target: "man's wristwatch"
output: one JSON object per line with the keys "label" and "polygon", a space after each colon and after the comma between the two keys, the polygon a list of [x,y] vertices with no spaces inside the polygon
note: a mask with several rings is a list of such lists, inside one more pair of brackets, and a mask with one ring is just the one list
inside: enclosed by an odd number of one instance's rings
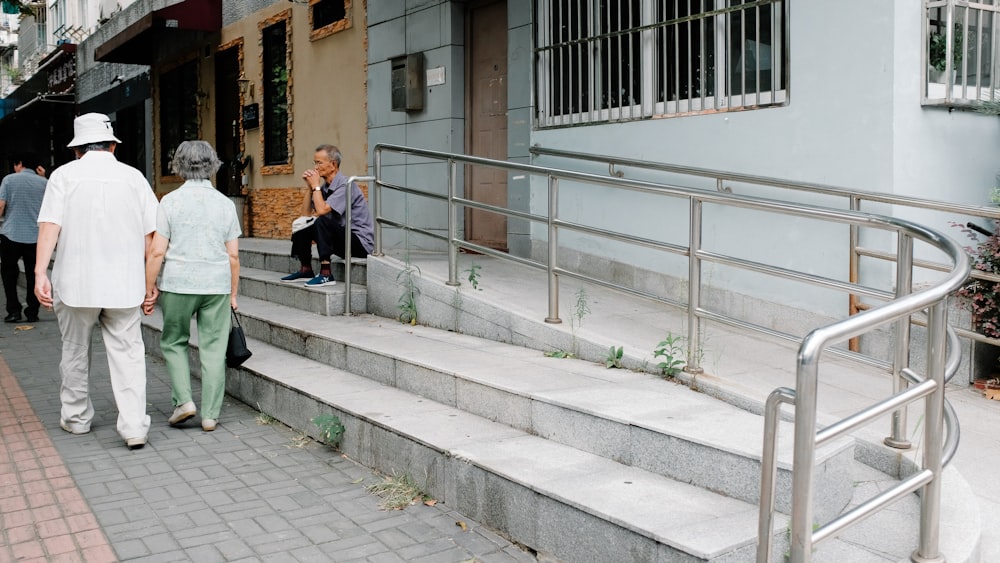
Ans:
{"label": "man's wristwatch", "polygon": [[312,189],[312,191],[321,191],[322,187],[323,186],[317,186]]}

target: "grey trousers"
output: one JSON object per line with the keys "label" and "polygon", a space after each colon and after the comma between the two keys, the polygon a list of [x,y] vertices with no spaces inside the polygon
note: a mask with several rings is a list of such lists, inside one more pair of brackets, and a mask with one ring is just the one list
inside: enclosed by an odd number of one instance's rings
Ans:
{"label": "grey trousers", "polygon": [[53,309],[57,317],[62,339],[62,355],[60,365],[62,383],[60,392],[62,421],[75,432],[86,432],[90,430],[94,409],[89,394],[89,374],[92,355],[91,338],[95,325],[100,326],[107,356],[113,393],[118,410],[117,431],[123,439],[146,437],[150,424],[150,418],[146,413],[146,381],[145,350],[141,335],[140,308],[92,308],[72,307],[62,303],[54,292]]}

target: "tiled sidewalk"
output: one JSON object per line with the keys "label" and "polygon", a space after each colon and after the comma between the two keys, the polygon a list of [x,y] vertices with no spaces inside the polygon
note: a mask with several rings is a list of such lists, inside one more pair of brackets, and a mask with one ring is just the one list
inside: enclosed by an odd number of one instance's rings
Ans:
{"label": "tiled sidewalk", "polygon": [[54,446],[44,426],[35,413],[6,362],[0,357],[0,530],[0,562],[36,562],[113,561],[117,559],[95,517]]}
{"label": "tiled sidewalk", "polygon": [[0,325],[0,385],[5,399],[0,411],[3,452],[0,499],[4,531],[0,562],[29,560],[102,562],[118,560],[152,562],[187,561],[323,561],[385,563],[407,561],[434,563],[535,561],[535,557],[444,505],[413,505],[401,511],[384,511],[366,488],[383,479],[368,469],[280,424],[261,424],[257,411],[227,397],[216,432],[202,432],[197,416],[181,428],[170,428],[165,421],[172,409],[168,379],[162,361],[147,358],[148,412],[153,419],[147,447],[130,452],[115,431],[116,413],[99,335],[91,378],[91,393],[97,413],[90,434],[72,435],[59,430],[59,332],[52,314],[45,311],[33,330],[17,331],[10,325]]}

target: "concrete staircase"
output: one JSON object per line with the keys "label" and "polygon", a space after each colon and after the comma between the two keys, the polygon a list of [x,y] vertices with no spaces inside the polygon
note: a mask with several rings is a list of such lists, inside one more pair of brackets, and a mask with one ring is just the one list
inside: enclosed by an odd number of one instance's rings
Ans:
{"label": "concrete staircase", "polygon": [[[386,285],[403,266],[389,258],[371,258],[352,269],[352,311],[360,313],[373,304],[386,316],[343,316],[344,284],[314,288],[277,281],[299,265],[289,258],[287,241],[241,240],[240,315],[255,355],[242,368],[228,372],[227,393],[314,437],[318,430],[309,420],[317,414],[335,412],[346,426],[341,451],[384,474],[408,474],[431,496],[533,550],[564,561],[754,561],[763,419],[747,411],[644,372],[608,369],[591,361],[549,358],[532,348],[425,326],[404,325],[387,316],[394,312],[400,288]],[[895,479],[856,461],[855,439],[845,438],[824,447],[817,458],[816,519],[823,522]],[[872,547],[859,537],[824,542],[816,561],[890,561],[904,559],[916,544],[915,496],[886,516]],[[460,301],[423,299],[420,320],[448,328],[458,314],[466,324],[480,317],[493,324],[503,312],[467,293]],[[792,430],[787,424],[780,430],[778,510],[788,510]],[[161,320],[156,314],[145,321],[144,334],[150,352],[157,355]],[[780,515],[774,527],[775,561],[782,561],[787,541],[786,518]],[[376,300],[367,296],[369,278],[380,284]],[[553,328],[538,322],[539,339],[546,342],[559,337],[540,334]],[[950,550],[949,561],[974,561],[971,555],[957,558]],[[974,555],[978,533],[967,552]],[[420,283],[437,284],[427,276]]]}

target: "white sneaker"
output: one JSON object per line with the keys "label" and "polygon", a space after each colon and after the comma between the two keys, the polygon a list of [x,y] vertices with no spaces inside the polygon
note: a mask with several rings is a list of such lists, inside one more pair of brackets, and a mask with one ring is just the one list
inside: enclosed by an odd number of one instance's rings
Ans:
{"label": "white sneaker", "polygon": [[143,437],[130,438],[126,439],[126,444],[129,450],[133,450],[142,449],[146,445],[147,441],[147,437],[143,436]]}
{"label": "white sneaker", "polygon": [[215,430],[218,422],[214,419],[202,419],[202,427],[205,432],[210,432]]}
{"label": "white sneaker", "polygon": [[168,420],[169,426],[177,426],[195,416],[197,412],[194,404],[191,400],[177,407],[176,407],[172,415]]}

